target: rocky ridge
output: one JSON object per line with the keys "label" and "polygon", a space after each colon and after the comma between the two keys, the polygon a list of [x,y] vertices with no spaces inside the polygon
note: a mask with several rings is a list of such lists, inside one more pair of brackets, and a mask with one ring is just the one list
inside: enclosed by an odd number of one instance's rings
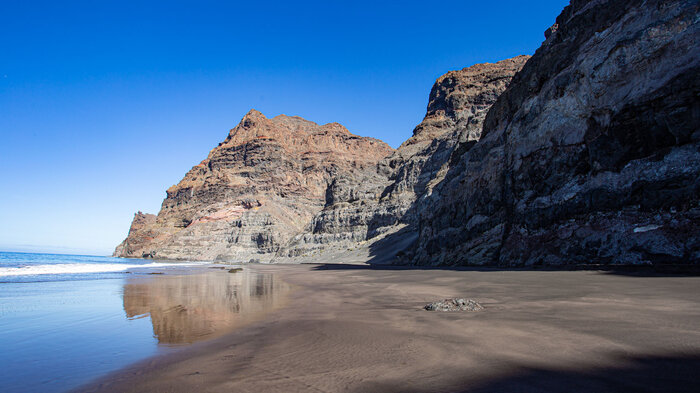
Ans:
{"label": "rocky ridge", "polygon": [[269,119],[259,112],[252,109],[218,146],[211,151],[207,158],[190,170],[180,182],[167,190],[167,195],[157,216],[137,214],[127,238],[115,251],[115,256],[203,260],[230,260],[234,261],[269,260],[293,236],[305,230],[313,217],[324,205],[327,185],[335,178],[358,179],[366,172],[374,170],[378,161],[391,153],[393,149],[377,139],[355,136],[338,123],[319,125],[301,118],[282,115]]}

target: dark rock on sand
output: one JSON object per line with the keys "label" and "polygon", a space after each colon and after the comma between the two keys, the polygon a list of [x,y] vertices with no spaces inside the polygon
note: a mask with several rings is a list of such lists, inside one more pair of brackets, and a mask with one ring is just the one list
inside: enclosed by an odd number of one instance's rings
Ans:
{"label": "dark rock on sand", "polygon": [[445,312],[464,311],[474,312],[483,310],[485,308],[474,300],[470,299],[456,298],[451,299],[446,299],[432,303],[427,304],[423,309],[430,311],[441,311]]}

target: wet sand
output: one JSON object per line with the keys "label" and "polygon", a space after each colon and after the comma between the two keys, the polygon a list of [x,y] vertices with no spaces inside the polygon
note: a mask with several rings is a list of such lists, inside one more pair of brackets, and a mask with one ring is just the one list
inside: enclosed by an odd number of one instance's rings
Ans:
{"label": "wet sand", "polygon": [[[308,265],[286,266],[249,265],[244,268],[272,274],[292,287],[284,307],[222,337],[198,343],[170,355],[152,358],[104,378],[80,391],[121,392],[391,392],[589,391],[602,392],[633,391],[695,391],[700,367],[700,276],[642,276],[589,271],[426,270]],[[474,298],[487,309],[474,313],[443,313],[423,311],[422,307],[429,302],[449,297]]]}

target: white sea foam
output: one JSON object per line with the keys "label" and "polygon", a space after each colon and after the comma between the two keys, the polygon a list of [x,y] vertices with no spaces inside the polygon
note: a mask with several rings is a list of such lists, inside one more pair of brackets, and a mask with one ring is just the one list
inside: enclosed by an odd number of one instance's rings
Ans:
{"label": "white sea foam", "polygon": [[58,274],[74,274],[97,273],[102,273],[126,271],[131,269],[150,268],[156,268],[172,266],[188,266],[199,265],[203,263],[160,263],[138,264],[91,263],[93,264],[79,263],[70,263],[66,264],[49,264],[18,267],[0,268],[0,276],[16,276],[35,275]]}

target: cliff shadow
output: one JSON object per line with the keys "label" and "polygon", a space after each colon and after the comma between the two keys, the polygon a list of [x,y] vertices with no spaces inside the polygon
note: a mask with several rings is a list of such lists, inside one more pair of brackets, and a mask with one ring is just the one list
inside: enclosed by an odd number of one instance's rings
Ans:
{"label": "cliff shadow", "polygon": [[[410,204],[406,210],[392,225],[405,225],[397,230],[391,230],[381,238],[373,242],[369,247],[369,259],[367,263],[371,265],[399,264],[400,258],[408,254],[415,245],[419,238],[418,225],[418,214],[420,197],[426,192],[429,183],[443,165],[452,155],[454,148],[447,148],[448,140],[437,140],[424,151],[432,151],[426,160],[422,162],[416,178],[424,180],[417,181],[412,186],[412,190],[416,198]],[[392,228],[384,221],[387,217],[382,217],[369,225],[369,233],[375,233],[381,228]],[[382,192],[382,198],[392,193],[396,183],[392,183]]]}
{"label": "cliff shadow", "polygon": [[388,234],[384,237],[372,243],[369,247],[369,258],[367,262],[370,265],[386,266],[396,264],[398,261],[397,257],[401,255],[415,243],[418,237],[418,233],[410,225]]}
{"label": "cliff shadow", "polygon": [[[515,365],[507,372],[484,377],[475,377],[472,370],[450,370],[451,380],[444,381],[450,388],[443,390],[468,393],[510,393],[559,392],[563,393],[580,392],[610,393],[617,392],[697,392],[699,387],[697,377],[700,367],[700,354],[691,355],[619,357],[619,366],[584,368],[577,370],[564,370],[527,367]],[[422,392],[435,391],[425,389],[408,387],[401,381],[394,382],[381,382],[369,383],[357,391],[375,391],[396,392],[403,391]]]}
{"label": "cliff shadow", "polygon": [[[436,266],[420,265],[406,265],[386,263],[373,263],[371,259],[367,264],[351,264],[331,263],[317,264],[311,270],[393,270],[397,271],[406,270],[445,270],[458,271],[489,272],[510,271],[508,272],[529,271],[551,272],[564,271],[592,271],[607,275],[618,275],[643,278],[656,277],[691,277],[700,276],[700,266],[692,265],[650,265],[645,266],[631,265],[597,265],[523,266],[458,266],[440,265]],[[386,257],[377,257],[379,261],[384,261]]]}

